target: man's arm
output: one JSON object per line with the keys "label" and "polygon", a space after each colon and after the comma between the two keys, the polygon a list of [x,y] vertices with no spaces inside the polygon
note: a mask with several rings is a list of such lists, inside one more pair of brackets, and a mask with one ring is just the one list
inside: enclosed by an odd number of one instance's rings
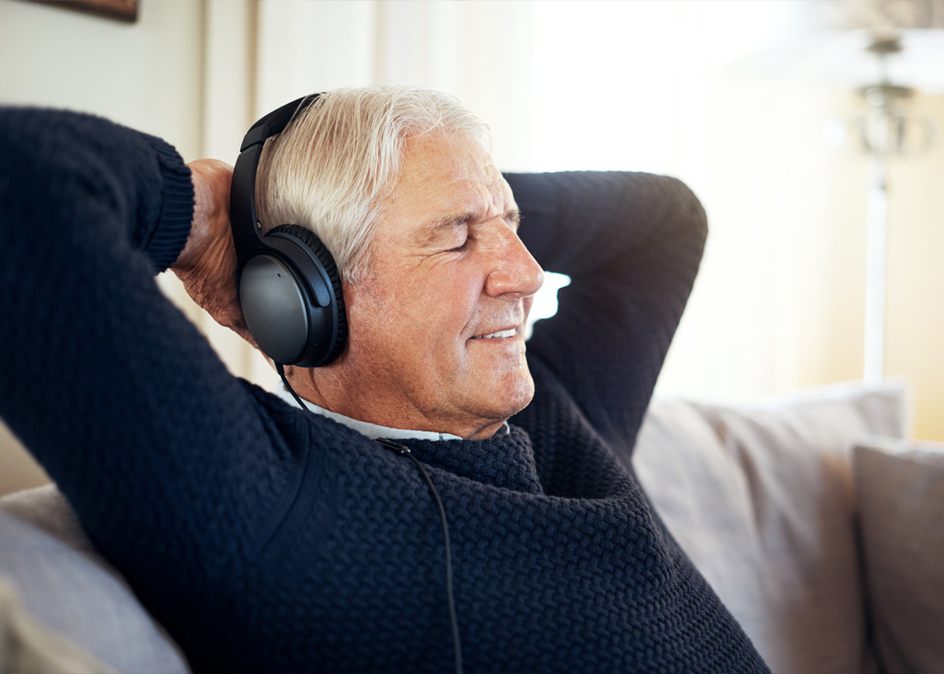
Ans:
{"label": "man's arm", "polygon": [[0,317],[0,414],[65,492],[94,540],[139,583],[212,591],[224,567],[251,557],[252,528],[268,516],[291,467],[292,456],[248,385],[229,375],[204,338],[160,292],[152,276],[178,259],[191,231],[194,206],[191,174],[174,150],[161,141],[90,116],[44,110],[0,109]]}
{"label": "man's arm", "polygon": [[670,178],[638,173],[598,172],[572,172],[507,176],[523,214],[520,236],[545,270],[569,274],[573,283],[559,292],[559,312],[553,319],[538,322],[528,346],[528,356],[550,370],[571,394],[595,428],[609,441],[632,447],[672,337],[677,326],[697,272],[707,232],[706,216],[697,199],[681,182]]}

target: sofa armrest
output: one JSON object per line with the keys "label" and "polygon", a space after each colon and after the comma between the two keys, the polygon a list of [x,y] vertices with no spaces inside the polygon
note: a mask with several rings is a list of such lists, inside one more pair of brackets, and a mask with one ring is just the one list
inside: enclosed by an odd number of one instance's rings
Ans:
{"label": "sofa armrest", "polygon": [[95,550],[83,531],[71,507],[54,484],[9,495],[0,500],[0,575],[13,585],[26,611],[40,624],[66,638],[119,672],[189,672],[187,664],[179,649],[154,619],[147,613],[123,578]]}

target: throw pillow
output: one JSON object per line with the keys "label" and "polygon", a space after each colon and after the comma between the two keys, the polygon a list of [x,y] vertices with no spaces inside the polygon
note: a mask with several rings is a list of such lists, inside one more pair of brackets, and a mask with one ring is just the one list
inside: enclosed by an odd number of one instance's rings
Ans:
{"label": "throw pillow", "polygon": [[877,435],[902,437],[905,430],[905,389],[899,382],[870,390],[857,383],[824,387],[751,405],[725,405],[672,401],[654,401],[639,436],[633,463],[642,484],[666,526],[740,623],[773,672],[808,673],[861,672],[872,666],[867,636],[860,557],[855,528],[855,504],[852,487],[851,452],[856,440]]}
{"label": "throw pillow", "polygon": [[944,443],[873,442],[868,446],[857,446],[854,453],[855,480],[859,503],[869,591],[876,638],[888,674],[904,672],[944,672]]}

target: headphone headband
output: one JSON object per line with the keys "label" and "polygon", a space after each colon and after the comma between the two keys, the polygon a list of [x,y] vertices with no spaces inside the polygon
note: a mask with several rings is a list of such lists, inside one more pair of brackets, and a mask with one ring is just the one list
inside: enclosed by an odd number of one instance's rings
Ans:
{"label": "headphone headband", "polygon": [[250,127],[241,144],[240,153],[234,169],[230,199],[230,216],[237,256],[238,269],[242,270],[246,262],[251,255],[266,247],[261,235],[256,210],[255,188],[257,170],[265,142],[269,138],[282,132],[293,118],[311,105],[320,97],[319,93],[299,98],[267,114]]}
{"label": "headphone headband", "polygon": [[269,113],[257,121],[247,132],[240,147],[241,152],[256,143],[263,143],[267,138],[281,133],[292,119],[320,98],[320,94],[312,94],[292,101]]}

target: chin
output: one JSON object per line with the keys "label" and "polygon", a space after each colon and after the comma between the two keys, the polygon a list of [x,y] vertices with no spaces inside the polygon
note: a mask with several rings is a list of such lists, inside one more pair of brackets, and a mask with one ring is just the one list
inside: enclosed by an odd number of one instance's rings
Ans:
{"label": "chin", "polygon": [[529,405],[534,396],[534,384],[529,372],[524,377],[519,376],[517,380],[502,390],[503,410],[502,417],[506,419],[521,411]]}
{"label": "chin", "polygon": [[484,424],[478,431],[469,435],[458,434],[468,440],[479,440],[492,437],[499,425],[505,422],[511,417],[526,408],[533,398],[534,389],[532,380],[529,375],[526,382],[512,384],[512,388],[506,388],[495,391],[495,395],[490,398],[488,407],[482,407],[479,412],[475,415],[479,423]]}

